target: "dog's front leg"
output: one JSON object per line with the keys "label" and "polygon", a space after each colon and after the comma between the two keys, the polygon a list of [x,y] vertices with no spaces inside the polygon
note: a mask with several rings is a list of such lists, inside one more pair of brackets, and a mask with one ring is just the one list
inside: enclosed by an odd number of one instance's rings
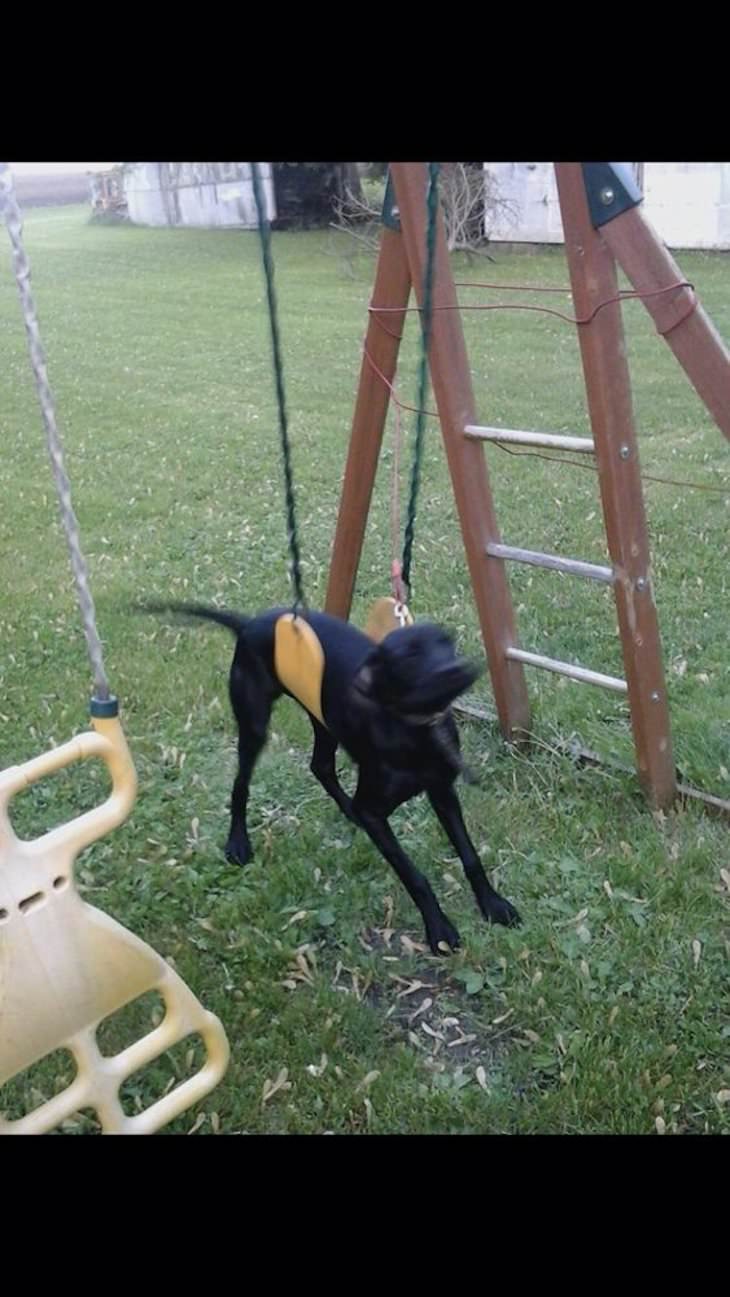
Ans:
{"label": "dog's front leg", "polygon": [[457,852],[482,914],[488,921],[508,926],[517,926],[520,922],[520,916],[511,903],[497,893],[490,883],[465,826],[458,796],[452,787],[444,787],[437,790],[429,789],[428,795],[432,806],[453,847]]}
{"label": "dog's front leg", "polygon": [[445,952],[439,948],[441,942],[455,950],[461,942],[458,931],[442,911],[427,879],[413,864],[401,847],[382,812],[374,809],[362,800],[359,788],[352,803],[360,823],[382,855],[392,867],[421,913],[425,928],[426,939],[432,952],[437,955]]}

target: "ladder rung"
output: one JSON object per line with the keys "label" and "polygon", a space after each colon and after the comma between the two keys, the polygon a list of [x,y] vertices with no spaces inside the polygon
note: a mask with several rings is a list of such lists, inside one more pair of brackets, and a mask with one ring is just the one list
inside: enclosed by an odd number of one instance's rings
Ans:
{"label": "ladder rung", "polygon": [[594,453],[594,443],[592,439],[537,432],[501,429],[476,425],[467,425],[464,430],[466,435],[472,438],[494,442],[538,446],[546,448],[561,449],[581,453]]}
{"label": "ladder rung", "polygon": [[508,648],[505,653],[508,659],[551,671],[558,674],[586,683],[597,685],[619,693],[628,693],[628,687],[624,680],[540,655],[515,648]]}
{"label": "ladder rung", "polygon": [[496,543],[488,543],[485,551],[490,557],[512,560],[609,584],[614,582],[614,572],[612,568],[563,557]]}

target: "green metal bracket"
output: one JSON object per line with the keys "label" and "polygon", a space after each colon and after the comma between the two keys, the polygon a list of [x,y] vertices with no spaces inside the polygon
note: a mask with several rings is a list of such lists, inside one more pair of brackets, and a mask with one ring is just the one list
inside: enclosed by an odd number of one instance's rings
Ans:
{"label": "green metal bracket", "polygon": [[624,212],[636,206],[643,201],[643,196],[628,165],[624,163],[596,162],[581,163],[592,224],[597,229]]}
{"label": "green metal bracket", "polygon": [[90,701],[89,712],[92,717],[104,718],[115,717],[119,714],[119,708],[118,699],[112,695],[106,700],[102,700],[92,697]]}
{"label": "green metal bracket", "polygon": [[400,218],[390,171],[388,171],[383,207],[382,218],[383,224],[388,228],[397,232],[401,230]]}

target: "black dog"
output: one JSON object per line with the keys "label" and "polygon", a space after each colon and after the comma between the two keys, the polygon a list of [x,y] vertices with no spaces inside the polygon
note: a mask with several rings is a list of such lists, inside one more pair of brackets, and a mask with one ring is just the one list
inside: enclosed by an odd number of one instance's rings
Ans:
{"label": "black dog", "polygon": [[[427,879],[415,868],[390,829],[388,818],[398,806],[424,791],[462,863],[482,914],[489,921],[511,926],[520,922],[516,909],[492,888],[466,830],[454,784],[462,767],[457,727],[449,705],[472,684],[479,672],[470,664],[457,658],[451,638],[435,625],[421,624],[395,631],[377,645],[349,623],[322,613],[302,613],[321,643],[325,661],[321,695],[324,726],[308,711],[315,735],[310,769],[347,818],[365,831],[395,871],[422,915],[428,944],[433,952],[459,946],[459,933],[441,909]],[[233,787],[230,831],[226,849],[228,858],[244,866],[252,857],[246,817],[250,780],[257,759],[265,743],[273,703],[284,693],[293,696],[278,679],[274,664],[275,625],[286,609],[272,609],[255,618],[194,604],[147,605],[148,611],[170,611],[211,620],[231,629],[238,637],[229,682],[231,704],[238,726],[239,770]],[[335,775],[335,753],[340,743],[358,767],[357,791],[350,800]]]}

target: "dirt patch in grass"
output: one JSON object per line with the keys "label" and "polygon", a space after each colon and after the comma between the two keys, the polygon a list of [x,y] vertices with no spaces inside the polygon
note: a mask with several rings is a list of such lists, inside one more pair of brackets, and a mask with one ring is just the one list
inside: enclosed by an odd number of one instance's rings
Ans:
{"label": "dirt patch in grass", "polygon": [[377,970],[350,968],[337,959],[332,985],[345,994],[352,994],[382,1016],[391,1042],[405,1045],[420,1054],[425,1068],[437,1077],[468,1081],[473,1075],[485,1089],[488,1078],[515,1039],[515,1025],[496,998],[491,1005],[468,994],[453,967],[453,961],[439,961],[430,956],[426,946],[416,941],[404,930],[369,927],[360,932],[360,943],[366,953],[378,956]]}

